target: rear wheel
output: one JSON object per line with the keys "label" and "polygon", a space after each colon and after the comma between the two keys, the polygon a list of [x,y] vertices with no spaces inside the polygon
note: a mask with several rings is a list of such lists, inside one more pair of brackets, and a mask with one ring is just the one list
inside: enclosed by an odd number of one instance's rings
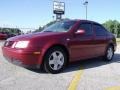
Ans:
{"label": "rear wheel", "polygon": [[111,46],[108,46],[108,47],[105,54],[104,59],[106,61],[112,61],[114,55],[114,51],[113,46],[109,45]]}
{"label": "rear wheel", "polygon": [[58,47],[54,47],[54,48],[49,49],[45,55],[44,62],[44,70],[49,73],[53,73],[53,74],[61,72],[65,67],[67,63],[67,58],[66,53],[62,48]]}

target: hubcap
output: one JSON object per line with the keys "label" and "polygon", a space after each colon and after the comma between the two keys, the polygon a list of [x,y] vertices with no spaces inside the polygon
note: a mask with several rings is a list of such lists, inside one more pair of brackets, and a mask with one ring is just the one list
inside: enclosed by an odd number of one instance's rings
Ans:
{"label": "hubcap", "polygon": [[111,48],[109,48],[107,52],[107,57],[110,61],[112,59],[113,53],[113,49]]}
{"label": "hubcap", "polygon": [[62,52],[58,51],[56,51],[52,53],[49,58],[49,66],[52,68],[50,69],[57,70],[61,69],[64,63],[64,54],[63,56]]}

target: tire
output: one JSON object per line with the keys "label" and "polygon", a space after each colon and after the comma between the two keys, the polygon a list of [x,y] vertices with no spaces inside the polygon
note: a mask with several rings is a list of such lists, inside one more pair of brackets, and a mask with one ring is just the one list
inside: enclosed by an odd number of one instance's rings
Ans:
{"label": "tire", "polygon": [[65,67],[67,63],[67,54],[66,53],[62,48],[58,47],[54,47],[50,49],[49,49],[45,55],[44,60],[44,65],[43,66],[45,71],[49,73],[55,74],[61,72]]}
{"label": "tire", "polygon": [[111,46],[108,46],[108,47],[105,54],[103,58],[105,61],[112,61],[114,54],[114,50],[113,46],[109,45]]}

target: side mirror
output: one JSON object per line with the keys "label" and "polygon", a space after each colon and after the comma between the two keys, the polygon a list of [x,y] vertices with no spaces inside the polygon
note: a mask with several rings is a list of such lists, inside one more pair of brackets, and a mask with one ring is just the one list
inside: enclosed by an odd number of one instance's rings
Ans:
{"label": "side mirror", "polygon": [[85,30],[81,29],[79,29],[79,31],[78,29],[76,33],[75,31],[75,34],[80,35],[84,35],[85,34]]}

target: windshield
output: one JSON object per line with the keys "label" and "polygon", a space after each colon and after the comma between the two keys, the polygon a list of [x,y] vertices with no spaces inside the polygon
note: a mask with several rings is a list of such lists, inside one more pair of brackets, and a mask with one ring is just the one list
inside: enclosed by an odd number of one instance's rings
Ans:
{"label": "windshield", "polygon": [[59,21],[61,22],[57,22],[45,28],[42,32],[65,32],[69,31],[76,22],[77,21]]}

